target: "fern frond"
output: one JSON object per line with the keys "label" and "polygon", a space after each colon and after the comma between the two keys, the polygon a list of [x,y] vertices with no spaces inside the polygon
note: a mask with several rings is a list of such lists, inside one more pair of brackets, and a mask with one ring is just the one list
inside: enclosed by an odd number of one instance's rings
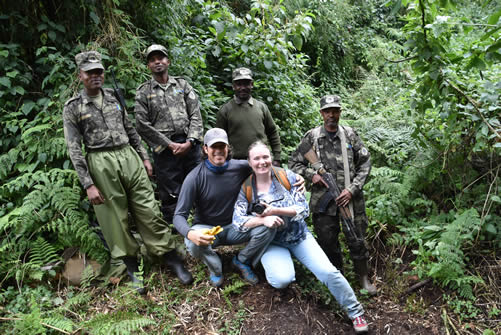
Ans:
{"label": "fern frond", "polygon": [[18,160],[19,152],[18,148],[13,148],[6,153],[7,154],[0,155],[0,180],[5,180],[8,175],[12,172],[14,166]]}
{"label": "fern frond", "polygon": [[57,249],[52,245],[46,241],[42,237],[38,237],[36,241],[33,243],[32,248],[30,254],[30,262],[33,264],[41,267],[42,266],[49,263],[54,263],[61,260],[60,256],[57,253]]}
{"label": "fern frond", "polygon": [[53,315],[50,317],[46,317],[41,319],[42,323],[45,327],[48,327],[53,329],[62,330],[68,332],[73,332],[77,327],[75,323],[71,320],[67,318],[62,315],[56,314],[57,315]]}
{"label": "fern frond", "polygon": [[481,221],[478,213],[475,209],[471,208],[460,214],[456,214],[451,222],[446,222],[451,215],[445,214],[431,218],[434,224],[423,227],[421,234],[414,238],[419,240],[420,244],[420,251],[414,253],[419,257],[412,263],[422,269],[423,266],[427,267],[427,276],[431,277],[442,285],[457,289],[460,295],[467,298],[473,298],[473,291],[472,284],[483,282],[481,278],[467,275],[464,251],[474,240],[477,232],[481,229]]}
{"label": "fern frond", "polygon": [[91,320],[85,323],[85,328],[89,330],[90,333],[98,335],[103,334],[103,335],[114,334],[130,334],[140,332],[144,332],[142,328],[147,326],[154,325],[155,321],[144,317],[136,313],[120,311],[108,314],[99,314]]}
{"label": "fern frond", "polygon": [[71,310],[83,305],[86,305],[92,298],[91,294],[86,291],[82,291],[80,292],[74,296],[66,300],[63,306],[68,309]]}

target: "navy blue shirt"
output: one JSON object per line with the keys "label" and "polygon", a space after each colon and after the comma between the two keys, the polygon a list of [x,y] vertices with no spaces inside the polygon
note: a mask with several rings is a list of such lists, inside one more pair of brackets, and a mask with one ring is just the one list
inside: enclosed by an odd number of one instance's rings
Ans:
{"label": "navy blue shirt", "polygon": [[237,160],[231,159],[227,169],[222,173],[215,173],[209,170],[203,162],[193,169],[187,176],[182,185],[175,212],[173,222],[175,227],[181,235],[186,236],[190,229],[187,220],[189,216],[191,209],[195,207],[194,224],[203,224],[215,226],[219,225],[224,226],[232,223],[232,218],[234,205],[239,193],[242,184],[252,171],[248,164],[247,160]]}

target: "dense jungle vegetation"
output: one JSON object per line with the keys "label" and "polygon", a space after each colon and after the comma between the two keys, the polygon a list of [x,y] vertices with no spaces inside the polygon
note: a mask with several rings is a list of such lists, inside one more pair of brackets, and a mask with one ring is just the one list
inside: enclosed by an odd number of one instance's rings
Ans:
{"label": "dense jungle vegetation", "polygon": [[[213,126],[218,108],[231,96],[231,70],[241,65],[251,68],[255,74],[254,95],[267,103],[280,130],[284,162],[307,130],[319,124],[318,98],[331,92],[341,95],[343,102],[342,122],[355,127],[372,154],[373,169],[365,190],[370,222],[368,239],[373,253],[385,261],[387,266],[406,264],[404,274],[418,276],[443,292],[444,310],[457,318],[456,328],[444,320],[444,333],[494,334],[501,331],[501,126],[500,122],[501,62],[501,4],[495,0],[335,0],[220,0],[161,0],[43,1],[2,1],[0,17],[0,211],[0,332],[6,334],[70,334],[82,330],[88,333],[132,333],[142,328],[168,333],[177,316],[164,317],[162,326],[132,309],[106,313],[93,313],[84,306],[93,298],[89,290],[90,274],[81,288],[72,288],[62,299],[54,276],[60,271],[63,250],[76,246],[89,257],[104,264],[109,255],[91,222],[94,214],[70,162],[63,137],[62,110],[65,102],[80,89],[74,56],[83,50],[97,50],[103,54],[105,68],[114,70],[124,91],[132,120],[135,89],[149,77],[143,52],[152,43],[167,45],[171,58],[170,74],[186,77],[199,93],[206,130]],[[228,326],[222,333],[239,333]],[[111,85],[109,70],[106,85]],[[203,268],[198,275],[204,278]]]}

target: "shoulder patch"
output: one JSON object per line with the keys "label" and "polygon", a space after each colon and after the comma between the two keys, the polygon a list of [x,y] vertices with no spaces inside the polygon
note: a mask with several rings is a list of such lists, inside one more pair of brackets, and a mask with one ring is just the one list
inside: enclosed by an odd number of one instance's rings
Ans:
{"label": "shoulder patch", "polygon": [[137,91],[141,90],[144,86],[150,82],[149,80],[145,82],[144,82],[137,87],[136,90]]}
{"label": "shoulder patch", "polygon": [[82,97],[81,96],[79,93],[78,95],[73,97],[66,101],[67,102],[63,105],[66,106],[70,104],[76,100]]}
{"label": "shoulder patch", "polygon": [[186,81],[186,79],[184,77],[180,76],[172,76],[172,78],[176,80],[181,82],[182,81]]}
{"label": "shoulder patch", "polygon": [[311,135],[315,137],[319,137],[321,133],[321,130],[323,126],[319,126],[315,128],[314,128],[311,130],[310,131]]}

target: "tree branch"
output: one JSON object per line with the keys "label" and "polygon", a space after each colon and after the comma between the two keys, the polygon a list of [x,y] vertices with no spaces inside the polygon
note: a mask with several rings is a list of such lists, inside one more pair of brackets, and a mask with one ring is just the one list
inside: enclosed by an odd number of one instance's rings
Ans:
{"label": "tree branch", "polygon": [[418,57],[417,55],[413,55],[415,56],[411,56],[403,59],[397,60],[392,60],[385,58],[384,58],[387,62],[394,63],[399,63],[414,59]]}
{"label": "tree branch", "polygon": [[470,103],[471,103],[474,108],[475,109],[482,120],[493,133],[500,139],[501,139],[501,135],[490,125],[482,114],[478,107],[478,103],[471,98],[458,87],[444,76],[443,75],[444,80],[460,94]]}
{"label": "tree branch", "polygon": [[425,20],[425,10],[423,0],[419,0],[419,3],[421,11],[421,15],[422,25],[424,37],[425,42],[426,46],[428,44],[427,39],[427,35],[425,25],[426,27]]}

